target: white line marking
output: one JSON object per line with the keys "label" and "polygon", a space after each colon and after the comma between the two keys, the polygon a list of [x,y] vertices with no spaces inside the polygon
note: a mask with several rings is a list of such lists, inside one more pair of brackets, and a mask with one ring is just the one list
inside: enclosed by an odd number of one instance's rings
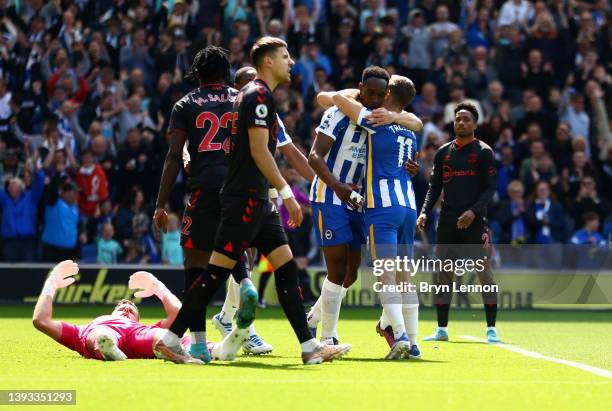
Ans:
{"label": "white line marking", "polygon": [[[431,385],[471,385],[475,384],[492,385],[531,385],[535,384],[550,385],[610,385],[611,383],[607,381],[576,381],[554,380],[526,380],[522,381],[512,380],[481,380],[477,379],[457,380],[441,380],[437,378],[433,380],[418,380],[420,385],[426,384]],[[207,380],[200,377],[196,378],[176,377],[169,377],[165,376],[157,378],[139,378],[138,381],[142,383],[157,383],[161,382],[168,383],[198,383]],[[291,384],[295,383],[300,384],[308,383],[314,381],[310,378],[285,378],[281,379],[259,379],[247,380],[248,384],[268,384],[272,383]],[[354,379],[344,379],[342,380],[330,379],[317,380],[326,384],[353,384],[370,383],[370,380],[362,379],[358,380]],[[10,382],[17,382],[21,381],[30,382],[57,382],[57,378],[47,377],[36,378],[32,377],[15,377],[11,376]],[[215,375],[214,380],[221,383],[236,382],[245,382],[245,378],[221,378]],[[105,382],[125,382],[125,377],[116,377],[109,375],[101,375],[101,379]],[[82,377],[65,377],[61,381],[72,382],[83,382]],[[398,379],[384,379],[379,381],[382,384],[396,384]]]}
{"label": "white line marking", "polygon": [[[576,362],[552,357],[541,354],[537,352],[526,350],[522,348],[502,343],[490,344],[531,358],[539,359],[569,366],[600,376],[607,378],[612,378],[612,371]],[[460,338],[473,341],[487,343],[488,340],[468,335],[461,335]]]}

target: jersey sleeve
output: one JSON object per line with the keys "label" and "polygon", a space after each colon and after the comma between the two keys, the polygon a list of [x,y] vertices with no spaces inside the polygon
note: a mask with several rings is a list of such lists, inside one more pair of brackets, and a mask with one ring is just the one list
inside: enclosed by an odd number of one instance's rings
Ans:
{"label": "jersey sleeve", "polygon": [[168,130],[182,130],[184,131],[187,130],[187,124],[184,106],[181,101],[180,101],[175,104],[173,108],[170,117]]}
{"label": "jersey sleeve", "polygon": [[62,328],[61,336],[58,342],[71,350],[78,352],[82,355],[84,355],[82,345],[80,339],[80,328],[76,325],[64,322],[61,322]]}
{"label": "jersey sleeve", "polygon": [[258,87],[246,98],[243,104],[245,105],[244,110],[245,122],[247,129],[255,127],[270,129],[272,127],[274,118],[270,115],[276,112],[272,95],[262,87]]}
{"label": "jersey sleeve", "polygon": [[291,138],[287,133],[284,124],[281,120],[277,113],[278,130],[277,143],[277,147],[281,147],[286,145],[292,143],[292,139]]}
{"label": "jersey sleeve", "polygon": [[320,125],[316,128],[315,132],[324,134],[328,136],[334,140],[336,140],[336,137],[334,133],[335,129],[338,123],[346,116],[335,106],[326,110],[322,118]]}
{"label": "jersey sleeve", "polygon": [[377,128],[378,127],[374,127],[369,124],[366,118],[368,116],[372,113],[370,110],[365,107],[364,106],[361,110],[359,115],[357,124],[368,131],[371,134],[375,133]]}

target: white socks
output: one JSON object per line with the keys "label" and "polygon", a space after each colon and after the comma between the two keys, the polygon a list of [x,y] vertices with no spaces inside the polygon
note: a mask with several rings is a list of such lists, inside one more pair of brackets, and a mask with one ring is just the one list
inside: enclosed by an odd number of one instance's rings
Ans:
{"label": "white socks", "polygon": [[222,310],[222,318],[221,320],[225,323],[232,322],[236,312],[238,310],[240,303],[240,287],[238,283],[237,284],[231,275],[228,284],[228,288],[226,298],[223,305]]}
{"label": "white socks", "polygon": [[410,341],[410,344],[413,345],[417,344],[418,330],[418,318],[419,314],[418,312],[419,304],[403,304],[402,310],[406,332]]}
{"label": "white socks", "polygon": [[343,287],[333,283],[326,278],[324,279],[321,294],[321,339],[336,337],[337,339],[337,326],[342,298],[341,296]]}
{"label": "white socks", "polygon": [[383,304],[383,315],[390,324],[393,330],[394,336],[396,340],[400,338],[406,331],[404,321],[402,310],[402,304],[400,303],[393,302],[391,303]]}
{"label": "white socks", "polygon": [[311,339],[300,344],[301,346],[301,350],[303,353],[307,353],[312,352],[319,347],[319,343],[313,338],[311,338]]}
{"label": "white socks", "polygon": [[[311,309],[309,313],[311,319],[309,322],[309,327],[316,327],[321,320],[322,312],[322,300],[321,295],[315,303]],[[342,287],[340,296],[341,302],[348,292],[348,288]],[[327,276],[325,280],[327,282]]]}

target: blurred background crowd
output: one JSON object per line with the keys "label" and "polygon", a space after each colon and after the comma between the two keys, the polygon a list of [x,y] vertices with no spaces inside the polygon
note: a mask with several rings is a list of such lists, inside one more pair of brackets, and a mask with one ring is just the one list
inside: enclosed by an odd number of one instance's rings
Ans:
{"label": "blurred background crowd", "polygon": [[[611,44],[611,8],[608,0],[463,0],[167,0],[0,0],[0,192],[2,261],[56,261],[70,257],[108,264],[119,262],[182,264],[179,241],[186,180],[182,174],[170,200],[171,230],[158,239],[152,233],[151,216],[167,147],[166,132],[171,106],[195,85],[183,79],[195,52],[210,43],[228,48],[233,72],[249,62],[249,48],[262,34],[285,38],[296,63],[291,83],[274,91],[279,113],[296,145],[307,153],[323,110],[314,102],[318,91],[357,87],[363,67],[375,64],[414,80],[418,94],[409,109],[421,118],[425,126],[419,137],[421,171],[414,180],[419,209],[425,195],[435,150],[452,138],[453,108],[460,100],[474,101],[481,114],[477,136],[494,148],[498,162],[497,193],[488,214],[494,240],[500,243],[572,243],[605,246],[612,237]],[[293,249],[303,267],[319,258],[309,220],[298,232],[291,233]],[[281,171],[298,191],[308,192],[308,184],[285,163]],[[435,243],[436,208],[430,216],[428,230],[418,241]]]}

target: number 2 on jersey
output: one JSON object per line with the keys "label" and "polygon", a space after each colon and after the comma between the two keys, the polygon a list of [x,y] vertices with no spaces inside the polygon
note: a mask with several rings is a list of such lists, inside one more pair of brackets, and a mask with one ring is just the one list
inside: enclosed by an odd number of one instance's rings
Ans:
{"label": "number 2 on jersey", "polygon": [[227,153],[229,150],[229,141],[227,138],[221,143],[216,143],[212,142],[220,128],[227,128],[232,119],[233,113],[227,112],[222,115],[220,119],[215,113],[209,112],[204,112],[199,114],[196,120],[196,128],[205,128],[207,123],[209,123],[209,127],[204,137],[198,147],[198,152],[223,150]]}

